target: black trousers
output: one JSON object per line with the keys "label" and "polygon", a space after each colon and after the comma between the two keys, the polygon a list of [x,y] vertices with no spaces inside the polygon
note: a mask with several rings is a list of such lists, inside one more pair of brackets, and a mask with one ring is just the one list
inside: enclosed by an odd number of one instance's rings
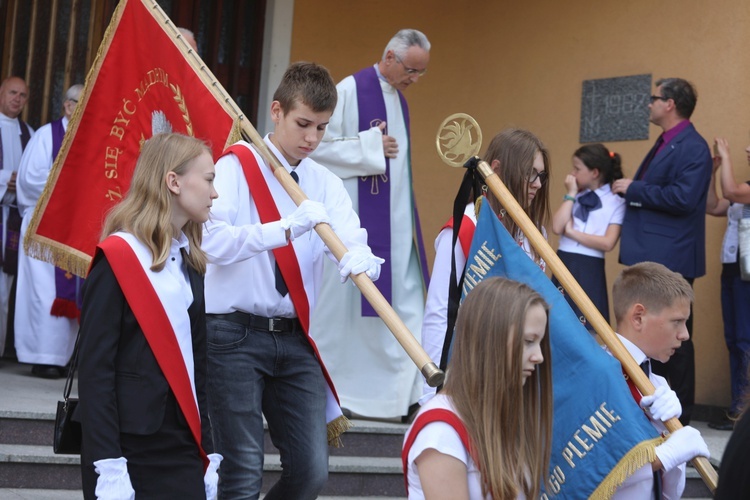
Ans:
{"label": "black trousers", "polygon": [[[164,420],[160,429],[153,435],[120,434],[120,442],[123,455],[128,461],[127,466],[136,499],[140,500],[144,499],[205,500],[205,488],[203,480],[203,464],[199,454],[199,450],[173,394],[169,390]],[[95,499],[95,489],[98,476],[89,460],[85,460],[86,450],[82,450],[82,474],[84,498]]]}
{"label": "black trousers", "polygon": [[[682,414],[679,419],[683,427],[690,424],[695,398],[695,364],[694,345],[692,340],[693,326],[693,310],[691,305],[690,315],[686,324],[689,337],[665,364],[652,359],[651,365],[654,373],[666,378],[671,388],[675,391],[682,406]],[[694,282],[694,278],[685,278],[692,287]]]}

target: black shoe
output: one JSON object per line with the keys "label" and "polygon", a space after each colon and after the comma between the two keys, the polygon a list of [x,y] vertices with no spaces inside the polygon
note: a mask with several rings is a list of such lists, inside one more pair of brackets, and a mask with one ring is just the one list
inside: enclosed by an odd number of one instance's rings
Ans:
{"label": "black shoe", "polygon": [[731,415],[726,415],[719,420],[710,422],[708,423],[708,427],[717,430],[728,431],[732,431],[734,428],[734,420]]}
{"label": "black shoe", "polygon": [[36,364],[38,365],[33,365],[31,371],[32,375],[42,378],[49,379],[58,379],[64,377],[63,372],[64,368],[59,366],[50,365],[46,365]]}

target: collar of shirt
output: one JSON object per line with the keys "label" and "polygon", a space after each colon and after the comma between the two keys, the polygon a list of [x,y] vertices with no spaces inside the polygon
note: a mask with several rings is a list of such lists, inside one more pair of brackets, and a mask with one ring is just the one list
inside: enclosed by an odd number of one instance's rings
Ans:
{"label": "collar of shirt", "polygon": [[301,171],[301,167],[303,167],[309,160],[310,162],[309,158],[305,158],[295,167],[290,166],[286,159],[271,141],[270,138],[272,134],[270,133],[264,137],[264,141],[273,154],[275,155],[281,165],[289,172],[296,171],[299,177]]}
{"label": "collar of shirt", "polygon": [[663,143],[662,148],[668,144],[672,140],[681,132],[690,125],[690,121],[686,119],[681,122],[671,129],[667,131],[662,133]]}
{"label": "collar of shirt", "polygon": [[644,352],[640,348],[623,336],[618,333],[617,335],[625,347],[636,362],[639,365],[648,358]]}
{"label": "collar of shirt", "polygon": [[374,68],[379,79],[384,82],[388,83],[387,79],[383,76],[379,69],[379,65],[377,62],[374,66]]}

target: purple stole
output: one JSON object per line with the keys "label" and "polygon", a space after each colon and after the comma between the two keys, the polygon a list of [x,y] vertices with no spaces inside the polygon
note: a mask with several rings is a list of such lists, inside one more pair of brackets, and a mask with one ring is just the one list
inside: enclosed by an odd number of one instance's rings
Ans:
{"label": "purple stole", "polygon": [[[390,162],[387,156],[385,174],[373,176],[361,176],[358,185],[359,206],[358,211],[361,224],[368,232],[368,243],[374,254],[385,259],[385,263],[381,267],[381,274],[375,285],[387,301],[392,304],[391,230],[390,221]],[[371,66],[353,74],[356,84],[359,120],[358,131],[365,131],[387,120],[385,104],[383,93],[375,67]],[[425,288],[429,280],[420,224],[412,190],[411,194],[416,241]],[[402,93],[397,90],[402,109],[408,137],[410,137],[410,121],[407,103]],[[378,315],[363,295],[362,300],[362,315],[373,317]],[[407,157],[411,177],[410,144],[407,144]]]}
{"label": "purple stole", "polygon": [[[56,296],[51,307],[50,313],[52,316],[72,318],[78,318],[80,314],[81,301],[80,288],[82,281],[80,278],[67,271],[55,266],[55,276]],[[62,118],[51,122],[52,140],[52,156],[53,160],[56,158],[61,148],[65,132]]]}
{"label": "purple stole", "polygon": [[[2,219],[0,216],[0,235],[5,231],[5,239],[4,258],[2,259],[2,271],[7,274],[15,276],[17,272],[18,264],[18,256],[20,236],[20,232],[22,220],[19,212],[16,206],[10,206],[7,221],[7,227],[3,227]],[[31,137],[28,127],[20,118],[17,118],[21,132],[20,137],[22,148],[24,151]],[[2,143],[0,140],[0,169],[3,169],[2,148]]]}

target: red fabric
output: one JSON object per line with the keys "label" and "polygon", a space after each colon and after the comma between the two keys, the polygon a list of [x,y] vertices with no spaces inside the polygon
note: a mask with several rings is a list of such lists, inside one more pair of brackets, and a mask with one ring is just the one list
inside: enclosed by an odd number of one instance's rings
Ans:
{"label": "red fabric", "polygon": [[80,311],[75,302],[57,297],[55,298],[51,307],[50,314],[57,317],[65,317],[73,319],[80,319]]}
{"label": "red fabric", "polygon": [[425,411],[418,416],[411,427],[408,437],[405,442],[402,449],[402,464],[406,491],[408,496],[408,455],[419,433],[424,427],[430,423],[438,421],[451,425],[458,434],[465,448],[471,453],[470,439],[467,431],[463,423],[457,415],[448,409],[438,408]]}
{"label": "red fabric", "polygon": [[623,374],[626,380],[628,386],[630,390],[631,394],[636,402],[639,406],[642,398],[642,395],[635,385],[631,378],[628,376],[623,367]]}
{"label": "red fabric", "polygon": [[[475,229],[475,223],[468,216],[464,215],[462,221],[459,231],[459,241],[465,258],[468,257]],[[454,226],[454,221],[452,216],[445,225],[440,229],[453,228]]]}
{"label": "red fabric", "polygon": [[50,195],[39,200],[43,215],[33,238],[80,258],[91,259],[100,236],[105,213],[126,194],[142,142],[152,136],[152,112],[162,112],[171,125],[173,130],[205,140],[211,147],[216,159],[222,153],[232,129],[233,120],[190,65],[173,39],[164,31],[173,28],[156,19],[153,7],[149,7],[141,0],[121,0],[110,24],[111,40],[103,42],[78,106],[80,121],[74,116],[57,160],[63,167],[52,169],[49,182],[55,185]]}
{"label": "red fabric", "polygon": [[127,301],[152,350],[157,361],[185,417],[198,446],[205,470],[209,461],[201,444],[202,438],[200,417],[191,386],[189,377],[175,333],[159,298],[141,264],[129,244],[120,237],[110,235],[97,246],[104,252]]}
{"label": "red fabric", "polygon": [[[286,246],[274,249],[273,253],[283,276],[299,320],[304,331],[308,342],[314,351],[325,378],[337,402],[339,401],[333,382],[323,363],[317,347],[314,341],[309,335],[310,312],[309,301],[304,286],[296,254],[290,241]],[[281,217],[254,154],[247,147],[240,145],[235,145],[228,148],[224,154],[235,154],[239,159],[249,188],[256,201],[255,205],[257,209],[262,223],[278,221]]]}

